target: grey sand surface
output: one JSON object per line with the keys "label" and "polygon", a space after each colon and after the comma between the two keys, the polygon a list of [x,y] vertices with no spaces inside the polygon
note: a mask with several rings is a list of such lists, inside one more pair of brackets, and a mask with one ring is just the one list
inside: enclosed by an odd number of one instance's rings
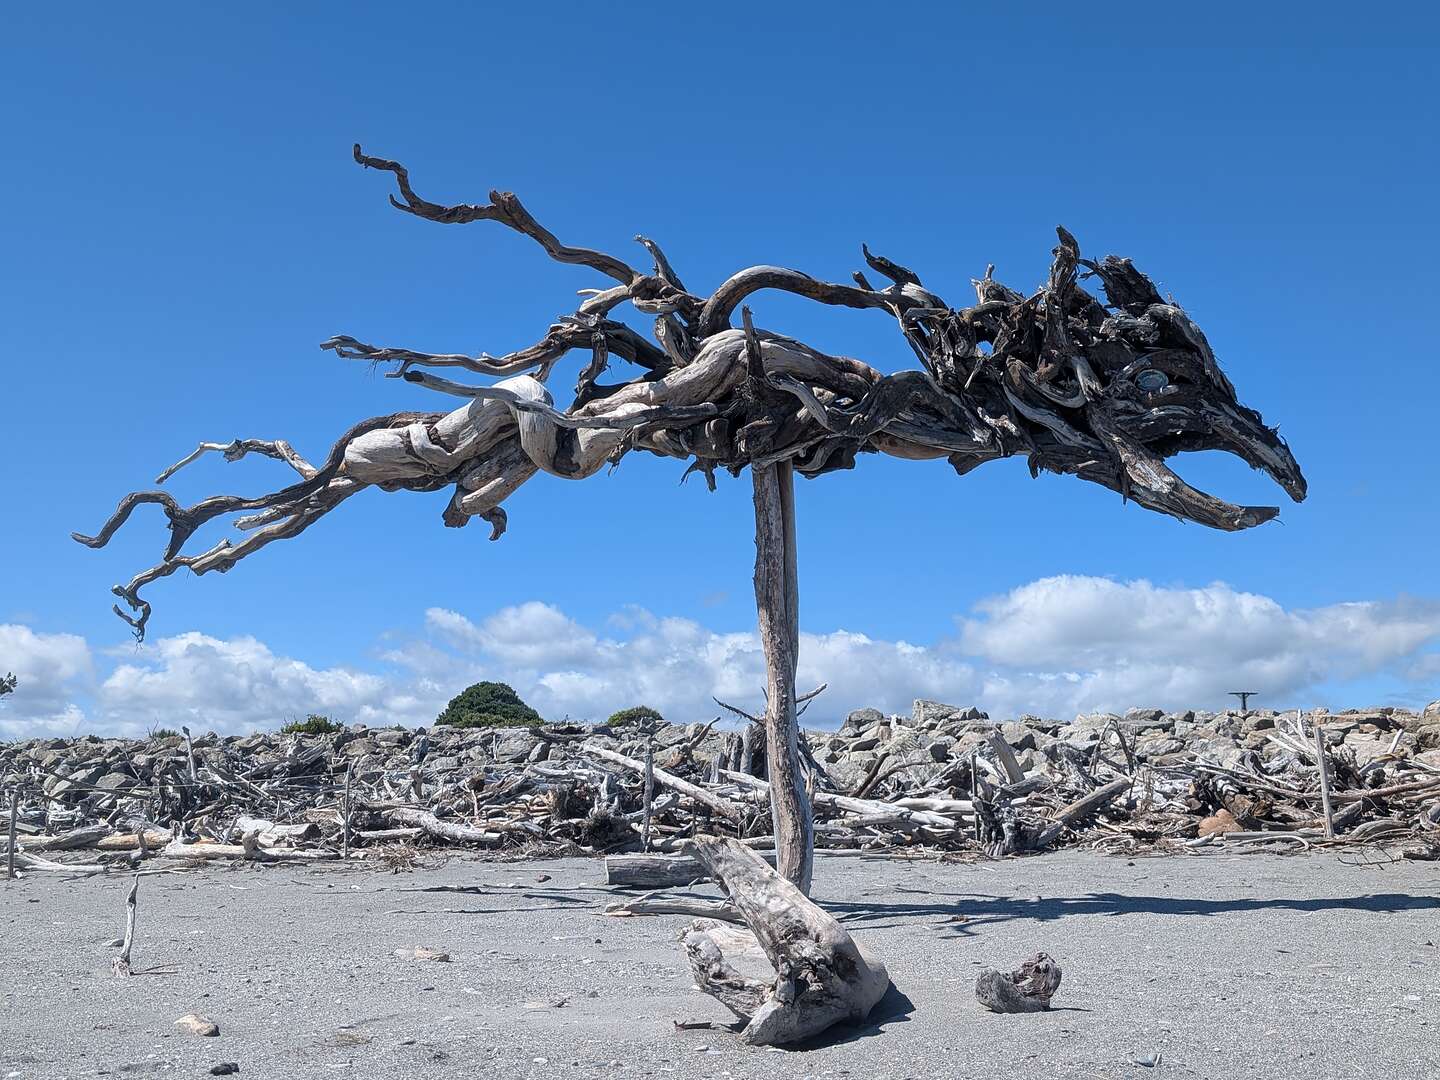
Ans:
{"label": "grey sand surface", "polygon": [[[821,855],[816,873],[816,897],[884,957],[896,986],[875,1022],[803,1051],[746,1048],[727,1030],[676,1030],[673,1020],[730,1020],[722,1006],[695,991],[675,938],[683,918],[607,918],[600,862],[576,859],[506,864],[455,858],[440,870],[392,875],[373,870],[222,867],[142,879],[134,966],[175,971],[116,980],[108,970],[130,877],[61,881],[41,874],[0,888],[0,1080],[100,1076],[204,1076],[219,1061],[237,1061],[242,1078],[580,1077],[852,1077],[873,1080],[982,1078],[1423,1078],[1440,1076],[1440,872],[1434,864],[1351,865],[1332,855],[1119,859],[1072,850],[1029,859],[970,865]],[[976,1006],[972,985],[981,966],[1007,967],[1040,948],[1060,959],[1066,975],[1052,1012],[1026,1016],[991,1016]],[[172,1022],[192,1010],[219,1022],[218,1039],[179,1033]],[[394,953],[420,944],[448,950],[449,964],[402,959]]]}

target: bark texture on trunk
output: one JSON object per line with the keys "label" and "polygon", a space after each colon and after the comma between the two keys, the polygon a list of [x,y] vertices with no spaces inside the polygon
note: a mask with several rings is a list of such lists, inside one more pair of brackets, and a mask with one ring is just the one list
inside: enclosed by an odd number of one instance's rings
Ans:
{"label": "bark texture on trunk", "polygon": [[754,580],[760,633],[767,669],[766,748],[770,771],[770,796],[779,873],[808,895],[813,867],[813,813],[803,774],[799,750],[795,679],[798,656],[798,588],[794,517],[793,468],[785,461],[752,469],[756,526],[756,559]]}

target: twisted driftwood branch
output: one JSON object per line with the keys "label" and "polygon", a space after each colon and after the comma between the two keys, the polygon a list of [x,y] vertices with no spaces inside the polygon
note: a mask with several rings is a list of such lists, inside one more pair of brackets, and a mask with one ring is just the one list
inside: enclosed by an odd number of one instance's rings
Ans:
{"label": "twisted driftwood branch", "polygon": [[[151,612],[141,588],[180,569],[223,572],[270,542],[294,537],[364,487],[411,491],[454,490],[442,522],[454,528],[481,517],[497,539],[507,526],[503,502],[538,471],[579,480],[637,450],[687,460],[713,487],[715,470],[782,467],[808,477],[852,467],[858,454],[878,452],[908,459],[947,458],[960,475],[997,458],[1023,454],[1033,471],[1068,473],[1112,489],[1147,508],[1224,530],[1245,529],[1273,518],[1276,508],[1235,506],[1192,488],[1164,463],[1177,452],[1222,448],[1269,474],[1297,501],[1306,484],[1285,443],[1254,411],[1240,404],[1199,328],[1126,259],[1085,260],[1074,237],[1061,228],[1048,281],[1028,298],[994,280],[992,267],[975,283],[976,304],[953,309],[911,270],[861,247],[867,266],[889,283],[876,289],[862,272],[849,285],[827,282],[789,268],[757,266],[739,270],[707,295],[690,292],[655,241],[637,236],[654,264],[649,274],[608,253],[563,244],[509,192],[490,192],[489,203],[444,205],[419,197],[401,163],[365,155],[355,146],[356,162],[394,175],[393,206],[418,217],[450,225],[492,220],[535,240],[556,261],[592,268],[617,284],[589,291],[573,314],[559,318],[535,344],[503,356],[422,353],[337,335],[322,346],[342,357],[396,365],[391,374],[466,402],[447,413],[397,413],[362,421],[339,438],[322,464],[313,467],[282,440],[209,441],[160,475],[159,482],[209,451],[231,460],[256,452],[287,463],[300,481],[256,498],[221,495],[184,507],[163,491],[132,492],[94,536],[74,534],[79,542],[101,548],[140,505],[159,505],[172,534],[160,562],[112,590],[130,609],[116,608],[142,638]],[[880,310],[892,316],[923,369],[886,375],[861,360],[829,355],[771,330],[731,328],[735,309],[762,290],[780,290],[833,306]],[[557,363],[574,350],[590,352],[569,407],[557,407],[545,383]],[[196,531],[211,520],[240,511],[244,540],[223,540],[198,555],[182,553]],[[653,344],[608,315],[623,302],[655,318]],[[427,374],[427,368],[450,368],[502,380],[482,387]],[[615,357],[639,367],[639,377],[610,385],[598,382]],[[1104,285],[1105,303],[1078,285],[1081,271]]]}

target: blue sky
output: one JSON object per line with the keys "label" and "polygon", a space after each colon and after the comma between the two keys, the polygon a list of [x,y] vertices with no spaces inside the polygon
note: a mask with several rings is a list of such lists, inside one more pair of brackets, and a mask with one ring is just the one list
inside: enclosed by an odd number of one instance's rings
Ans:
{"label": "blue sky", "polygon": [[[36,6],[10,11],[0,54],[11,86],[0,105],[11,162],[3,177],[6,518],[0,537],[0,623],[15,628],[0,662],[56,684],[11,715],[118,724],[116,666],[178,680],[160,644],[185,634],[218,665],[257,670],[236,642],[254,640],[277,665],[389,682],[365,709],[418,716],[462,673],[571,685],[554,708],[601,710],[649,684],[607,682],[585,650],[524,661],[454,629],[546,610],[594,650],[644,637],[626,611],[726,641],[753,628],[749,481],[678,485],[683,464],[631,455],[617,472],[574,484],[542,475],[508,502],[511,530],[501,542],[439,525],[446,496],[366,492],[296,541],[273,545],[226,576],[178,577],[152,588],[154,642],[136,654],[110,608],[109,586],[154,561],[165,540],[159,515],[139,517],[102,553],[69,542],[202,439],[282,436],[313,457],[358,417],[436,405],[431,395],[317,349],[332,333],[433,351],[501,352],[531,342],[596,279],[490,223],[444,228],[390,210],[386,178],[353,165],[350,144],[406,162],[421,193],[440,201],[483,200],[490,187],[512,190],[561,238],[639,259],[634,233],[656,237],[695,290],[752,263],[781,263],[837,281],[859,266],[861,241],[909,266],[957,306],[989,261],[1003,281],[1028,292],[1044,278],[1057,222],[1074,231],[1087,255],[1128,254],[1202,325],[1244,400],[1280,425],[1310,479],[1310,501],[1282,507],[1282,523],[1231,536],[1150,514],[1068,476],[1030,480],[1023,462],[996,462],[960,479],[945,465],[874,457],[798,490],[803,627],[915,645],[970,667],[976,693],[1002,668],[1010,706],[1026,697],[1026,678],[1067,680],[1099,669],[1085,647],[1099,625],[1144,625],[1140,581],[1201,611],[1215,595],[1266,597],[1292,631],[1364,604],[1373,634],[1404,624],[1388,653],[1355,642],[1271,679],[1273,702],[1423,700],[1440,695],[1437,630],[1434,336],[1435,16],[1423,10],[1327,14],[1212,8],[1193,22],[1150,8],[914,6],[891,18],[866,5],[737,5],[695,14],[675,6],[304,5]],[[964,627],[1052,578],[1093,599],[1095,578],[1131,588],[1120,607],[1091,606],[1072,643],[1038,668],[988,652]],[[759,322],[891,371],[914,363],[889,319],[766,294],[755,301]],[[171,483],[180,498],[272,488],[281,467],[264,461],[194,466]],[[1281,492],[1235,459],[1179,459],[1186,477],[1234,502],[1286,502]],[[1123,684],[1136,694],[1215,696],[1224,670]],[[1139,630],[1103,662],[1125,666],[1156,643]],[[70,666],[40,663],[35,642],[71,641]],[[904,698],[906,687],[876,671],[875,695]],[[325,695],[303,678],[284,708]]]}

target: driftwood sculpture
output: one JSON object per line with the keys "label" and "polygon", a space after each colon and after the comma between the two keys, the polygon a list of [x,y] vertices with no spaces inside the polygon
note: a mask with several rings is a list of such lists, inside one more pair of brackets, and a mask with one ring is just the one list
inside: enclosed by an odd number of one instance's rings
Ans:
{"label": "driftwood sculpture", "polygon": [[697,919],[681,938],[699,987],[722,1002],[745,1023],[742,1036],[753,1045],[778,1045],[804,1041],[838,1023],[863,1020],[884,995],[891,983],[883,963],[859,946],[835,919],[807,898],[803,891],[770,868],[760,856],[736,840],[700,836],[690,849],[712,878],[721,884],[746,930],[715,919]]}
{"label": "driftwood sculpture", "polygon": [[[913,460],[944,458],[962,475],[987,461],[1023,454],[1034,476],[1049,470],[1101,484],[1147,508],[1227,531],[1252,527],[1275,517],[1275,507],[1236,506],[1193,488],[1166,465],[1167,457],[1189,450],[1224,449],[1267,473],[1297,502],[1305,496],[1305,480],[1283,439],[1240,402],[1198,327],[1126,259],[1084,260],[1075,239],[1061,228],[1047,282],[1028,298],[995,280],[991,268],[975,283],[976,303],[956,309],[926,287],[912,270],[861,248],[876,283],[859,271],[850,285],[822,281],[792,269],[757,265],[736,272],[708,294],[691,291],[655,242],[637,236],[654,263],[647,273],[608,253],[563,245],[511,193],[491,192],[488,203],[440,205],[417,195],[402,164],[365,155],[355,147],[356,162],[395,176],[394,207],[444,225],[492,220],[536,240],[554,260],[590,267],[614,283],[592,291],[532,345],[504,356],[420,353],[336,336],[322,345],[342,358],[395,365],[392,375],[463,402],[447,412],[404,412],[362,420],[341,436],[317,466],[284,442],[252,439],[205,443],[160,475],[158,483],[209,451],[233,460],[255,452],[281,460],[299,474],[296,483],[257,497],[218,496],[184,507],[162,490],[128,494],[96,536],[74,535],[80,543],[101,548],[137,507],[156,503],[167,516],[171,538],[159,563],[112,590],[130,609],[114,608],[142,637],[152,611],[140,590],[180,569],[223,572],[273,541],[294,537],[363,488],[453,491],[442,522],[458,528],[479,517],[497,540],[506,528],[505,499],[538,472],[580,480],[638,450],[685,460],[713,487],[716,470],[751,470],[756,520],[756,597],[768,675],[765,726],[778,870],[804,893],[810,882],[814,830],[797,748],[795,668],[799,641],[793,473],[813,477],[853,467],[858,455],[876,452]],[[860,359],[830,355],[737,315],[746,299],[763,290],[786,291],[826,305],[875,310],[893,319],[922,368],[888,375]],[[245,537],[187,555],[185,546],[202,525],[233,512]],[[564,356],[587,352],[569,406],[557,409],[548,384]],[[611,316],[625,303],[654,320],[653,343]],[[601,382],[616,357],[639,369],[629,381]],[[499,379],[481,386],[435,374],[437,368]],[[1082,270],[1104,287],[1104,303],[1078,283]]]}

